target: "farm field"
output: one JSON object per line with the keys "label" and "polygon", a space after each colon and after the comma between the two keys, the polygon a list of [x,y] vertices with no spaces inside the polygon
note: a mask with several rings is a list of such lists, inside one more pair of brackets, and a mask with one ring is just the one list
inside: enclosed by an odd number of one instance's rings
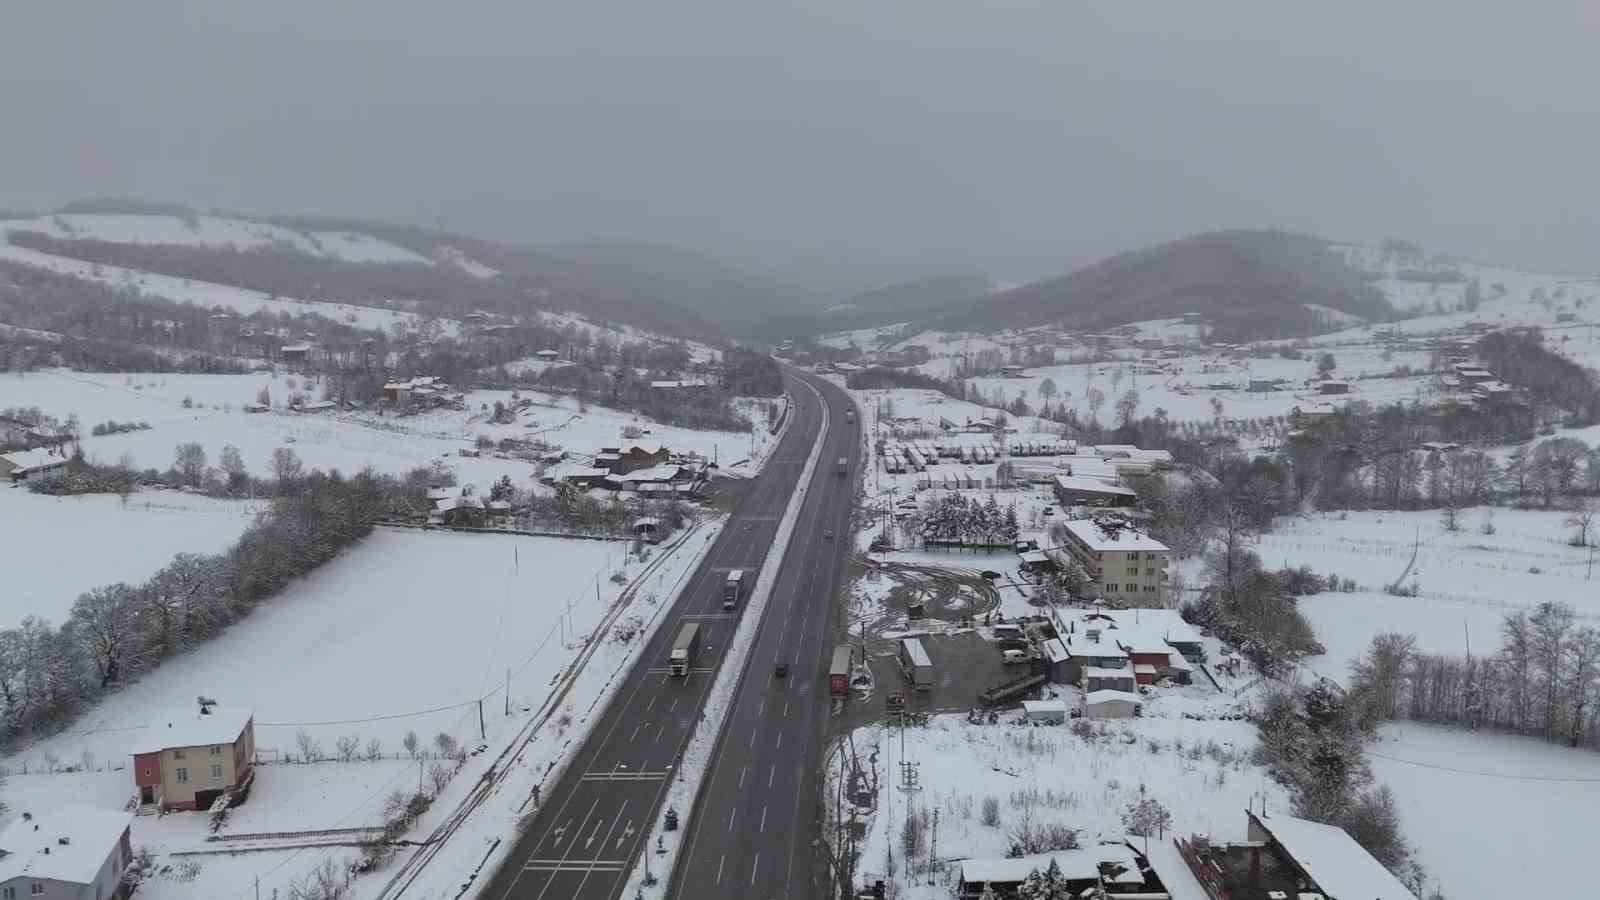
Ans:
{"label": "farm field", "polygon": [[8,576],[11,585],[0,600],[0,628],[14,627],[30,614],[61,624],[79,593],[121,581],[137,584],[156,572],[178,553],[212,554],[225,550],[243,533],[263,504],[247,501],[227,501],[173,491],[144,491],[131,495],[126,503],[113,494],[57,497],[36,494],[21,487],[0,491],[0,535],[4,535]]}

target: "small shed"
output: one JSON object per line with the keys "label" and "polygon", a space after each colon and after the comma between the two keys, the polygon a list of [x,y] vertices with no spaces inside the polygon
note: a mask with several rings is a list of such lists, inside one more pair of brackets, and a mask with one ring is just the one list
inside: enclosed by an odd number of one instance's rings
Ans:
{"label": "small shed", "polygon": [[1319,393],[1326,395],[1344,394],[1348,394],[1350,390],[1350,386],[1348,382],[1339,380],[1330,380],[1319,383]]}
{"label": "small shed", "polygon": [[641,517],[633,522],[632,529],[636,536],[643,540],[653,543],[658,542],[663,531],[661,519],[654,517]]}
{"label": "small shed", "polygon": [[1084,716],[1088,718],[1131,718],[1139,715],[1142,703],[1136,694],[1113,690],[1086,692],[1084,700]]}
{"label": "small shed", "polygon": [[1067,704],[1061,700],[1023,700],[1022,705],[1026,719],[1031,723],[1056,724],[1064,723],[1067,718]]}
{"label": "small shed", "polygon": [[1136,663],[1133,667],[1134,678],[1138,684],[1145,685],[1154,684],[1159,676],[1159,671],[1156,665],[1149,663]]}
{"label": "small shed", "polygon": [[1041,643],[1042,657],[1048,666],[1049,674],[1051,681],[1064,684],[1068,682],[1071,657],[1064,644],[1060,638],[1051,638]]}
{"label": "small shed", "polygon": [[1137,686],[1134,672],[1131,668],[1087,667],[1083,671],[1083,687],[1087,692],[1114,691],[1134,694]]}

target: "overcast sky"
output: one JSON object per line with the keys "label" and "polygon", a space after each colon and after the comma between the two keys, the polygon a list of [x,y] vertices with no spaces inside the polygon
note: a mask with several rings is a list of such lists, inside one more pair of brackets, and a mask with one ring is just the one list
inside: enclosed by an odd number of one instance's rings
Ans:
{"label": "overcast sky", "polygon": [[581,0],[556,3],[329,0],[60,0],[14,5],[0,30],[0,205],[47,206],[81,196],[122,195],[252,211],[342,214],[439,225],[521,243],[613,236],[668,241],[791,277],[883,279],[970,266],[1010,281],[1057,273],[1118,251],[1208,228],[1280,226],[1355,241],[1397,236],[1488,260],[1567,271],[1600,271],[1600,0],[1297,3],[876,0]]}

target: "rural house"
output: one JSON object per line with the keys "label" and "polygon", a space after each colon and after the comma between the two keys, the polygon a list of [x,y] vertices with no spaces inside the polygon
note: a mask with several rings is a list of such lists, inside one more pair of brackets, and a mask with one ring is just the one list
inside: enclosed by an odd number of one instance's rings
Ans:
{"label": "rural house", "polygon": [[1084,590],[1087,597],[1134,603],[1159,601],[1167,580],[1167,563],[1171,552],[1165,545],[1121,522],[1108,519],[1067,521],[1061,526],[1063,546],[1087,573],[1089,581]]}
{"label": "rural house", "polygon": [[65,806],[41,817],[25,812],[0,834],[0,899],[17,900],[24,898],[82,898],[86,900],[111,900],[128,896],[120,878],[132,858],[129,828],[134,816],[126,812],[79,806]]}
{"label": "rural house", "polygon": [[613,475],[623,475],[636,470],[657,466],[666,463],[670,455],[667,449],[659,443],[648,442],[636,443],[601,447],[594,460],[596,468],[605,468]]}
{"label": "rural house", "polygon": [[1248,823],[1247,842],[1225,843],[1177,839],[1178,851],[1208,895],[1250,900],[1320,896],[1335,900],[1417,900],[1413,893],[1341,828],[1287,816],[1257,814],[1247,809]]}
{"label": "rural house", "polygon": [[0,455],[0,476],[4,476],[15,482],[45,475],[64,470],[70,458],[54,451],[43,449],[33,449],[14,452]]}
{"label": "rural house", "polygon": [[1137,501],[1137,493],[1130,488],[1083,475],[1056,475],[1053,480],[1053,490],[1059,503],[1066,507],[1089,505],[1117,507],[1133,506]]}
{"label": "rural house", "polygon": [[253,776],[254,737],[253,715],[248,709],[230,710],[205,701],[196,711],[186,711],[152,723],[130,751],[134,758],[133,773],[140,804],[164,809],[205,810],[227,789],[247,790]]}

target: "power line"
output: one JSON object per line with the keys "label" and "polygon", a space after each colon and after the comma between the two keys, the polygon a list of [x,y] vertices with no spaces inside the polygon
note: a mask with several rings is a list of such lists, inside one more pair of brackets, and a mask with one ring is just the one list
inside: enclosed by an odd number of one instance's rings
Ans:
{"label": "power line", "polygon": [[1460,774],[1509,780],[1537,782],[1564,783],[1600,783],[1600,777],[1568,777],[1525,775],[1471,770],[1393,757],[1368,750],[1368,756],[1417,767]]}

